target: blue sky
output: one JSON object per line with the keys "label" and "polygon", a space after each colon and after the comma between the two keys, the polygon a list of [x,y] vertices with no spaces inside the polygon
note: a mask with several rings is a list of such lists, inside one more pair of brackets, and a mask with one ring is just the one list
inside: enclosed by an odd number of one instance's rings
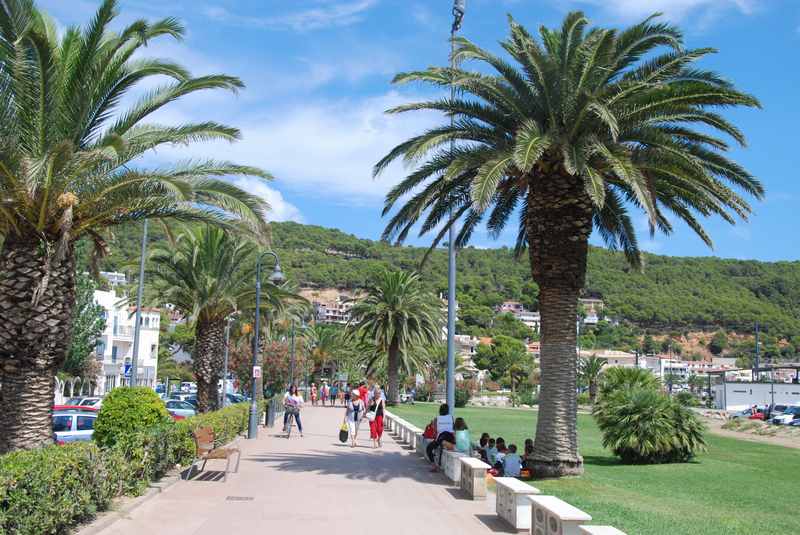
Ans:
{"label": "blue sky", "polygon": [[[385,117],[384,109],[431,94],[427,88],[390,85],[394,73],[447,62],[451,0],[173,0],[169,2],[121,0],[120,24],[139,18],[179,17],[189,30],[184,42],[155,41],[148,48],[148,55],[177,59],[197,74],[222,72],[242,77],[248,88],[235,97],[224,93],[199,94],[159,114],[157,120],[164,123],[215,119],[242,128],[244,139],[235,145],[216,144],[164,151],[153,160],[208,156],[261,166],[277,177],[269,185],[241,178],[239,184],[271,201],[275,220],[292,220],[338,228],[365,238],[378,238],[385,222],[379,217],[384,193],[404,175],[402,166],[392,168],[376,182],[371,177],[371,166],[397,143],[442,119],[430,114]],[[703,62],[761,100],[764,110],[736,110],[728,114],[748,136],[749,146],[733,153],[767,188],[766,200],[755,203],[751,220],[733,227],[714,219],[707,222],[716,246],[712,252],[683,226],[670,236],[647,237],[644,217],[638,220],[643,248],[660,254],[789,260],[800,260],[800,234],[793,230],[800,204],[800,183],[797,179],[800,108],[792,104],[800,86],[800,2],[793,0],[469,0],[462,33],[485,48],[495,49],[507,31],[507,12],[529,28],[558,25],[568,9],[583,9],[596,25],[625,26],[657,10],[682,27],[689,47],[713,46],[721,52]],[[99,2],[89,0],[39,0],[61,25],[87,22]],[[512,243],[513,230],[495,242],[478,232],[472,243],[481,247]],[[427,237],[411,243],[427,243]]]}

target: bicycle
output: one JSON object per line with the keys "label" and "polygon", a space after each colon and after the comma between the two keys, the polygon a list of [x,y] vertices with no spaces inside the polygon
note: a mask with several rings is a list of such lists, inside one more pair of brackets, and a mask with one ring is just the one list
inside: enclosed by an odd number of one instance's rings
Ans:
{"label": "bicycle", "polygon": [[295,416],[300,412],[296,407],[287,405],[285,409],[287,415],[286,432],[286,438],[289,439],[291,435],[292,428],[296,420]]}

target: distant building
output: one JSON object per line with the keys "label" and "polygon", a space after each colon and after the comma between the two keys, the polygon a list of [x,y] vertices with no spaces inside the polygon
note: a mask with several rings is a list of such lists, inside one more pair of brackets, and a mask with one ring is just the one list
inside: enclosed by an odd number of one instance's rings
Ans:
{"label": "distant building", "polygon": [[[127,298],[116,295],[114,289],[110,291],[94,291],[94,301],[103,307],[106,321],[106,327],[100,338],[96,347],[97,360],[102,363],[102,375],[97,382],[99,391],[101,395],[115,388],[129,383],[129,377],[126,377],[125,371],[132,363],[135,320],[135,308],[128,306]],[[154,386],[156,380],[160,322],[160,310],[156,308],[142,308],[138,355],[138,384],[144,386]]]}
{"label": "distant building", "polygon": [[[607,362],[607,366],[614,367],[619,367],[632,368],[636,367],[637,362],[636,357],[634,354],[622,351],[613,350],[609,350],[580,350],[580,357],[587,358],[594,356],[605,359]],[[640,367],[644,367],[644,358],[640,356]]]}
{"label": "distant building", "polygon": [[106,279],[109,283],[112,288],[119,286],[126,285],[127,283],[127,278],[124,273],[116,272],[107,272],[101,271],[100,276]]}
{"label": "distant building", "polygon": [[351,310],[354,304],[352,300],[339,296],[335,301],[325,302],[314,302],[315,315],[317,322],[328,324],[347,324],[351,317]]}
{"label": "distant building", "polygon": [[496,307],[495,310],[498,314],[510,313],[517,319],[531,329],[536,332],[540,331],[541,321],[540,312],[527,310],[522,303],[515,301],[506,301]]}

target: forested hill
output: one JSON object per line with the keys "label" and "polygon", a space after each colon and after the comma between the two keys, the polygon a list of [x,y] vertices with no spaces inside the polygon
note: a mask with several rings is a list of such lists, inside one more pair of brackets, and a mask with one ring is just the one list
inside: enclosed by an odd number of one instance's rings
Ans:
{"label": "forested hill", "polygon": [[[718,259],[706,257],[688,258],[647,255],[643,274],[630,270],[621,254],[598,248],[591,248],[585,295],[601,297],[607,304],[607,315],[623,319],[655,331],[724,328],[731,331],[750,332],[756,319],[774,335],[785,338],[800,335],[800,262],[784,262],[772,263]],[[301,286],[353,288],[366,286],[373,276],[383,268],[416,269],[426,250],[419,247],[394,247],[382,242],[363,239],[333,229],[287,222],[272,224],[273,243],[288,276]],[[506,299],[518,300],[535,309],[537,289],[530,276],[527,258],[516,261],[510,248],[485,249],[467,248],[458,254],[458,281],[459,301],[462,307],[492,306]],[[112,254],[103,261],[104,269],[120,269],[134,273],[130,262],[138,257],[138,228],[117,230],[111,244]],[[421,271],[431,289],[439,293],[446,290],[447,259],[445,250],[436,250]],[[162,239],[164,233],[155,225],[151,225],[153,240]]]}

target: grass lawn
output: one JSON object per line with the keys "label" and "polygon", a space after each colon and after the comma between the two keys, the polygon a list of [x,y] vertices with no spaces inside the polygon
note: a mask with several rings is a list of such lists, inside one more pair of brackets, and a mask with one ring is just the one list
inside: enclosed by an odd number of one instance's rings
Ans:
{"label": "grass lawn", "polygon": [[[800,535],[800,512],[793,506],[800,486],[800,450],[761,444],[707,434],[708,452],[699,456],[694,462],[683,464],[638,466],[622,465],[601,443],[601,435],[590,415],[578,415],[578,427],[581,453],[585,461],[585,474],[580,477],[537,481],[533,484],[545,493],[557,496],[592,515],[594,524],[610,524],[630,534],[751,535]],[[465,418],[475,441],[483,431],[505,438],[507,444],[516,443],[521,450],[525,438],[535,435],[536,411],[486,408],[465,408],[457,410],[457,415]],[[436,412],[436,406],[430,403],[393,408],[398,415],[423,428]]]}

